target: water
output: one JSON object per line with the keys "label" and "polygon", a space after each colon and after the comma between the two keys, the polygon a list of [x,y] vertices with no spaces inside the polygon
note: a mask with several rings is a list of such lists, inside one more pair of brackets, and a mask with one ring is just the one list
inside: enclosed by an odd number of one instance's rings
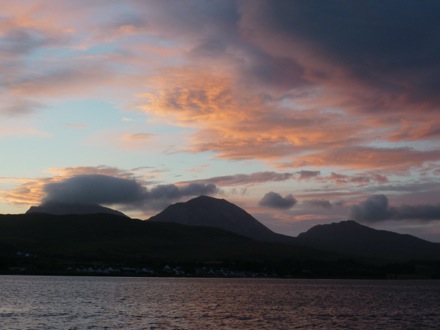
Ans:
{"label": "water", "polygon": [[196,329],[440,329],[440,281],[380,281],[344,280],[225,279],[75,277],[0,276],[0,329]]}

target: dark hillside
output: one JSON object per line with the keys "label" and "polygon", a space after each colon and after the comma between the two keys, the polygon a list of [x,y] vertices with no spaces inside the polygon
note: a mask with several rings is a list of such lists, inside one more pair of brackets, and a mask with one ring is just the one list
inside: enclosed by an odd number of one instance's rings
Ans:
{"label": "dark hillside", "polygon": [[342,222],[315,226],[306,232],[299,235],[296,240],[296,243],[305,246],[334,252],[382,259],[405,260],[417,259],[420,260],[440,260],[440,244],[426,241],[410,235],[405,235],[382,230],[377,230],[364,226],[353,221],[344,221]]}
{"label": "dark hillside", "polygon": [[0,215],[0,244],[8,247],[8,251],[25,251],[33,255],[55,258],[66,260],[108,262],[144,262],[149,261],[172,262],[206,262],[224,260],[234,260],[275,261],[283,259],[326,259],[330,255],[312,249],[285,245],[260,242],[216,228],[188,226],[170,223],[161,223],[137,220],[106,214],[84,215],[69,215],[61,216],[41,214],[29,214],[25,215]]}

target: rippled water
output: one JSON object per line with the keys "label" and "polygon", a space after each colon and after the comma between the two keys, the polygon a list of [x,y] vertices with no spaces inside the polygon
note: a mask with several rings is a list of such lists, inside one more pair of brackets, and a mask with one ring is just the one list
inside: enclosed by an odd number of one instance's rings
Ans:
{"label": "rippled water", "polygon": [[440,281],[387,281],[329,280],[215,279],[162,278],[68,277],[5,276],[0,276],[0,329],[242,329],[440,329]]}

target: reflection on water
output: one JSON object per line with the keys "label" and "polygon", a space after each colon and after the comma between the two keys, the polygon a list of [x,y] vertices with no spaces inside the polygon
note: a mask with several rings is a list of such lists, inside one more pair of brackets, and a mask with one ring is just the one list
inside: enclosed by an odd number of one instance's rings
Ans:
{"label": "reflection on water", "polygon": [[0,329],[205,329],[341,329],[440,329],[440,281],[382,281],[334,280],[220,279],[73,277],[0,276]]}

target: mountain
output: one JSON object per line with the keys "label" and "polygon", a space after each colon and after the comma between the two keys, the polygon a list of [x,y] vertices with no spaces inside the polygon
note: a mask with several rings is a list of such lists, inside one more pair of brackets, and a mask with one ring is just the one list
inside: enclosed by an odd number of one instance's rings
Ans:
{"label": "mountain", "polygon": [[32,206],[25,214],[41,213],[57,215],[80,214],[98,214],[102,213],[105,214],[109,214],[127,217],[123,213],[97,204],[80,204],[70,203],[52,202],[48,202],[42,204],[38,206]]}
{"label": "mountain", "polygon": [[291,242],[293,238],[275,233],[261,223],[243,209],[223,199],[219,199],[207,196],[200,196],[183,203],[176,203],[168,207],[160,213],[150,218],[148,221],[165,223],[166,222],[192,226],[202,226],[222,229],[240,235],[260,241],[277,242],[282,242],[286,243]]}
{"label": "mountain", "polygon": [[440,260],[440,244],[429,242],[413,236],[404,234],[400,234],[388,231],[378,230],[359,224],[354,221],[349,220],[336,223],[314,226],[306,232],[299,235],[296,239],[296,243],[305,246],[333,252],[380,259],[409,260]]}
{"label": "mountain", "polygon": [[[27,214],[15,215],[0,215],[0,273],[14,273],[22,271],[37,274],[75,274],[75,269],[86,267],[96,269],[100,267],[124,269],[139,269],[143,267],[154,267],[156,274],[163,274],[164,264],[191,270],[187,274],[197,275],[197,269],[215,269],[221,274],[223,269],[252,271],[256,274],[277,274],[283,276],[345,277],[382,278],[391,275],[440,278],[440,244],[427,242],[412,236],[377,230],[350,221],[316,226],[296,238],[275,234],[239,207],[224,200],[202,196],[184,203],[174,204],[148,221],[128,218],[124,215],[104,213],[55,215],[37,211],[48,211],[44,208],[33,208]],[[66,209],[62,213],[78,212],[78,208]],[[52,206],[49,211],[55,212],[56,208]]]}

